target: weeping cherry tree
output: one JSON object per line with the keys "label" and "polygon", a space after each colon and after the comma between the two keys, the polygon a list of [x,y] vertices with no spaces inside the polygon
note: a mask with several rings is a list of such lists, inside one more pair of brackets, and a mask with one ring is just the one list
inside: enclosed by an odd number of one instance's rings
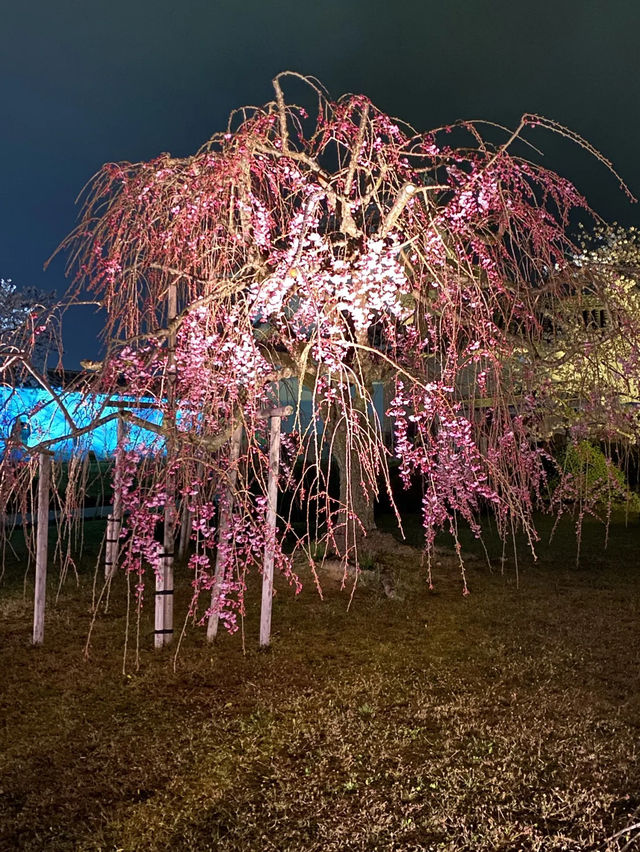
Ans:
{"label": "weeping cherry tree", "polygon": [[[573,134],[537,116],[526,115],[513,133],[478,123],[462,123],[424,134],[384,114],[362,95],[347,95],[333,102],[313,80],[302,79],[314,108],[298,106],[284,98],[283,81],[300,86],[296,74],[274,79],[275,100],[262,107],[242,109],[194,155],[180,160],[164,154],[149,162],[106,164],[88,186],[80,224],[67,243],[77,299],[96,298],[106,311],[105,356],[96,372],[92,392],[147,401],[162,412],[156,443],[142,449],[122,443],[118,482],[128,536],[121,557],[142,598],[147,570],[160,571],[169,527],[171,540],[181,527],[190,540],[194,609],[202,591],[215,590],[200,610],[233,628],[243,607],[246,572],[260,563],[267,539],[268,413],[280,404],[280,383],[289,381],[296,402],[282,449],[279,489],[289,497],[281,503],[274,546],[276,567],[299,589],[293,558],[302,551],[314,574],[317,545],[356,565],[364,550],[385,549],[385,537],[376,530],[374,507],[382,491],[395,509],[394,476],[406,487],[419,482],[427,562],[438,530],[455,530],[461,518],[480,536],[482,512],[492,511],[501,533],[520,528],[534,541],[532,512],[547,482],[540,420],[558,407],[558,388],[544,364],[566,300],[580,290],[577,252],[568,234],[572,213],[591,215],[584,199],[569,181],[515,152],[526,152],[524,136],[546,128],[590,147]],[[389,449],[374,401],[375,385],[383,386],[394,440]],[[303,388],[311,400],[311,417],[302,417]],[[165,521],[165,545],[158,541],[157,525]],[[330,483],[332,462],[339,475],[339,487]],[[129,410],[123,419],[140,422]]]}

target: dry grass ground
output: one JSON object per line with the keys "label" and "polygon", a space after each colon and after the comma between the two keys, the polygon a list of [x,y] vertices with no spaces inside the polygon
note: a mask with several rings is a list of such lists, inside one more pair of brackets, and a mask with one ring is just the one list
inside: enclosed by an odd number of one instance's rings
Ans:
{"label": "dry grass ground", "polygon": [[[388,600],[375,582],[358,591],[347,613],[348,595],[332,589],[321,602],[309,582],[299,598],[280,587],[274,605],[274,641],[270,652],[257,652],[256,589],[245,625],[247,652],[243,655],[240,636],[223,636],[214,649],[207,647],[201,630],[189,629],[174,671],[170,654],[150,651],[150,605],[144,615],[141,669],[122,676],[124,582],[116,581],[109,612],[97,620],[89,662],[81,656],[90,617],[92,570],[82,569],[78,588],[69,579],[58,603],[49,607],[45,648],[29,647],[31,596],[22,597],[22,569],[8,564],[0,592],[1,721],[0,776],[0,850],[146,850],[248,850],[348,852],[352,850],[620,850],[634,837],[631,831],[606,844],[606,838],[640,821],[640,629],[639,525],[628,526],[615,525],[608,553],[602,552],[602,528],[587,525],[581,568],[575,568],[575,547],[566,524],[553,547],[541,547],[539,563],[523,558],[518,589],[512,563],[502,574],[476,562],[468,571],[472,595],[463,598],[456,568],[440,567],[434,592],[428,591],[416,560],[397,567],[400,599]],[[497,544],[488,539],[490,554],[497,556]],[[187,595],[188,579],[184,571],[180,581]]]}

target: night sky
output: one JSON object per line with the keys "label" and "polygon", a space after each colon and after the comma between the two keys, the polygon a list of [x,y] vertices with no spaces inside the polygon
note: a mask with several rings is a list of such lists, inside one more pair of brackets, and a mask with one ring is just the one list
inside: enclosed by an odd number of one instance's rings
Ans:
{"label": "night sky", "polygon": [[[77,213],[74,201],[81,188],[105,161],[148,159],[165,150],[178,157],[192,154],[212,133],[223,128],[230,110],[244,104],[260,104],[272,98],[270,80],[286,68],[317,76],[335,97],[346,91],[366,93],[379,107],[423,130],[463,118],[483,118],[514,126],[523,112],[541,113],[571,127],[608,155],[636,195],[640,195],[640,0],[540,0],[534,3],[517,0],[335,0],[311,2],[307,0],[181,0],[33,0],[21,3],[4,0],[0,17],[1,194],[0,217],[0,275],[20,285],[65,292],[64,259],[56,259],[45,273],[42,265],[74,225]],[[630,205],[607,170],[570,143],[540,135],[534,139],[546,150],[545,164],[574,180],[602,216],[628,224],[640,224],[640,205]],[[79,309],[67,318],[65,366],[76,367],[81,357],[96,357],[99,318]]]}

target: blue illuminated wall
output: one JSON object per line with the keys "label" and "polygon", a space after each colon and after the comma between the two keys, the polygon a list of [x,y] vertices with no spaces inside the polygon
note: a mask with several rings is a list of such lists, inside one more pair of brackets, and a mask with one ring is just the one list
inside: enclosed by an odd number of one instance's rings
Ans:
{"label": "blue illuminated wall", "polygon": [[[42,441],[60,438],[58,442],[50,447],[58,458],[68,458],[73,454],[84,455],[92,451],[98,459],[106,459],[114,453],[117,439],[117,419],[115,418],[85,434],[73,439],[64,437],[70,432],[69,425],[56,402],[49,392],[43,389],[0,387],[0,453],[4,453],[6,440],[17,427],[21,431],[22,439],[27,446],[34,446]],[[105,400],[105,396],[88,398],[80,393],[59,391],[59,395],[70,414],[77,428],[88,426],[97,415],[103,418],[117,413],[117,408],[108,406],[101,410]],[[139,445],[148,445],[159,439],[155,433],[136,427],[129,427],[130,442]],[[138,417],[159,424],[160,413],[148,409],[136,410],[133,400],[131,409]],[[16,422],[23,423],[22,427],[16,426]]]}
{"label": "blue illuminated wall", "polygon": [[[72,455],[84,456],[91,451],[99,459],[106,459],[113,455],[117,439],[117,419],[115,418],[85,434],[75,438],[65,438],[69,433],[70,427],[55,400],[48,391],[41,389],[0,386],[0,456],[4,453],[6,441],[16,428],[21,432],[21,439],[26,446],[34,446],[43,441],[59,438],[50,448],[58,458],[67,459]],[[60,390],[59,395],[78,429],[87,426],[98,417],[103,418],[118,413],[114,406],[104,406],[105,396],[86,396],[77,392],[67,392]],[[140,448],[158,443],[159,439],[156,433],[134,426],[129,426],[129,441]],[[299,399],[296,379],[280,383],[280,404],[295,406]],[[385,405],[382,385],[374,383],[373,402],[384,431],[390,428],[384,415]],[[312,406],[311,392],[305,387],[300,397],[301,423],[303,430],[311,420]],[[121,396],[122,401],[131,400],[131,411],[141,419],[158,424],[162,415],[158,412],[147,408],[136,409],[134,399]],[[288,431],[292,426],[294,418],[290,417],[283,422],[283,430]]]}

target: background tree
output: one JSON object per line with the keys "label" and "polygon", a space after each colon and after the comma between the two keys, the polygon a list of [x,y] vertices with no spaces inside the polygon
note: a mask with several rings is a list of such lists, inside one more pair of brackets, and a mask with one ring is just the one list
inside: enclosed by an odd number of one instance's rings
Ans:
{"label": "background tree", "polygon": [[637,284],[640,274],[640,249],[636,230],[600,224],[593,231],[580,233],[577,249],[564,269],[556,273],[564,278],[564,292],[560,300],[544,309],[546,334],[538,353],[539,383],[550,382],[557,388],[555,413],[566,427],[605,437],[617,430],[630,437],[635,428],[631,403],[639,400],[638,373],[638,340],[640,328],[640,292]]}
{"label": "background tree", "polygon": [[579,246],[565,275],[567,286],[562,302],[546,320],[548,334],[538,360],[539,383],[556,389],[553,407],[548,403],[548,427],[565,436],[565,445],[559,452],[560,473],[553,497],[553,508],[561,512],[566,506],[578,511],[579,519],[588,513],[608,516],[613,503],[621,503],[636,510],[638,497],[630,491],[623,471],[637,471],[638,411],[640,400],[639,374],[640,336],[640,246],[637,229],[599,223],[591,232],[583,231],[578,240]]}
{"label": "background tree", "polygon": [[56,302],[56,294],[43,292],[33,287],[19,289],[11,280],[0,279],[0,346],[3,381],[34,383],[35,379],[33,371],[42,373],[45,368],[47,356],[57,338],[52,315],[52,310]]}

